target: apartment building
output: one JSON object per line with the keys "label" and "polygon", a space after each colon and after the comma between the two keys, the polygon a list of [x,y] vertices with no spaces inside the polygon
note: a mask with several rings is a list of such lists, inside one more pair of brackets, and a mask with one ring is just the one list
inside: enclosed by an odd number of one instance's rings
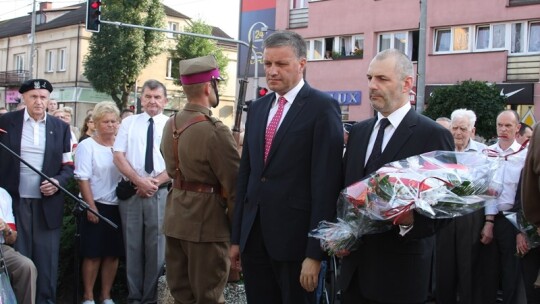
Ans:
{"label": "apartment building", "polygon": [[[536,118],[540,117],[540,0],[477,0],[427,1],[427,21],[425,46],[419,45],[420,1],[386,0],[261,0],[255,5],[253,1],[243,0],[242,5],[240,37],[247,40],[260,30],[260,23],[264,23],[266,32],[275,29],[286,29],[296,31],[307,39],[308,57],[306,79],[311,85],[331,94],[341,102],[344,120],[361,120],[373,116],[369,101],[366,73],[370,61],[376,53],[388,48],[397,48],[405,52],[417,66],[419,48],[424,47],[426,54],[425,67],[426,103],[429,103],[429,93],[441,85],[452,85],[465,80],[487,81],[500,87],[501,93],[508,96],[508,104],[523,115],[534,112]],[[411,102],[415,104],[416,94],[411,91]]]}
{"label": "apartment building", "polygon": [[[0,106],[14,108],[18,102],[19,95],[18,90],[21,83],[33,77],[49,79],[55,88],[50,97],[57,100],[60,105],[71,106],[76,110],[74,124],[79,127],[84,120],[87,110],[92,108],[99,101],[112,100],[110,96],[95,91],[90,82],[83,76],[84,70],[83,61],[88,52],[89,41],[92,33],[85,31],[86,3],[54,9],[51,2],[42,2],[36,14],[36,24],[34,50],[34,61],[31,60],[31,15],[0,21]],[[181,109],[186,100],[181,87],[175,84],[172,74],[173,63],[168,50],[153,59],[151,63],[142,71],[129,103],[133,105],[144,81],[151,78],[159,80],[167,86],[169,102],[166,108],[170,110]],[[228,72],[231,77],[222,91],[220,107],[213,112],[227,125],[232,126],[233,120],[236,85],[237,45],[229,42],[217,42],[229,59]],[[191,18],[164,5],[167,26],[169,30],[182,31],[191,22]],[[212,35],[224,38],[233,39],[220,29],[214,27]],[[172,34],[166,34],[168,49],[172,49],[176,41]]]}

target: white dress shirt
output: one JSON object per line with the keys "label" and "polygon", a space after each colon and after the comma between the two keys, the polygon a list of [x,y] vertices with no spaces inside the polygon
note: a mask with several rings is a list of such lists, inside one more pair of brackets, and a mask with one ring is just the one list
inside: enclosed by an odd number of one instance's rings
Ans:
{"label": "white dress shirt", "polygon": [[[406,104],[398,109],[392,113],[387,117],[390,123],[385,130],[382,145],[381,151],[383,151],[394,133],[396,129],[404,118],[411,108],[411,104],[407,102]],[[364,165],[366,165],[373,148],[378,132],[381,119],[385,118],[382,114],[378,113],[378,119],[371,134],[366,152],[366,155]]]}
{"label": "white dress shirt", "polygon": [[[517,187],[520,179],[521,171],[524,165],[527,149],[524,149],[519,152],[508,157],[507,160],[503,160],[501,165],[495,174],[494,179],[496,181],[502,183],[502,191],[499,197],[486,203],[485,212],[486,215],[494,215],[501,211],[506,211],[511,209],[514,205]],[[504,150],[500,149],[499,142],[489,147],[489,149],[495,150],[502,156],[514,153],[521,149],[521,145],[515,141],[514,141],[508,149]]]}
{"label": "white dress shirt", "polygon": [[[287,101],[284,107],[284,109],[276,130],[278,129],[285,117],[288,111],[291,107],[297,95],[305,83],[302,78],[299,83],[292,89],[283,96]],[[281,96],[275,92],[276,98],[271,107],[268,117],[266,126],[268,127],[272,119],[275,115],[278,109],[278,101]]]}
{"label": "white dress shirt", "polygon": [[150,176],[155,177],[165,170],[165,162],[160,151],[160,147],[163,131],[165,124],[169,118],[162,113],[152,117],[154,121],[154,128],[153,157],[154,169],[149,175],[145,170],[145,161],[146,139],[150,116],[145,112],[139,114],[130,116],[122,120],[113,148],[115,152],[124,152],[127,160],[135,171],[140,176]]}

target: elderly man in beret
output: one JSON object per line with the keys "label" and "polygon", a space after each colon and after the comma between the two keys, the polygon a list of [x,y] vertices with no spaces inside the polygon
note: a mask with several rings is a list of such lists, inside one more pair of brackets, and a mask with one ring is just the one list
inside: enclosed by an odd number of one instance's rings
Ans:
{"label": "elderly man in beret", "polygon": [[6,189],[13,199],[13,207],[18,228],[18,237],[15,247],[20,253],[33,260],[38,271],[36,303],[56,303],[57,274],[60,238],[65,195],[54,185],[66,186],[68,181],[73,175],[73,166],[70,142],[70,130],[66,123],[46,113],[50,94],[53,88],[49,81],[42,79],[32,79],[24,83],[19,90],[27,108],[5,114],[0,117],[0,128],[8,133],[0,135],[0,141],[36,169],[42,172],[54,182],[52,183],[44,179],[16,158],[5,149],[0,149],[0,187]]}
{"label": "elderly man in beret", "polygon": [[[163,134],[162,145],[168,175],[173,179],[173,187],[168,196],[163,229],[166,236],[166,249],[167,281],[176,303],[224,303],[223,291],[227,280],[230,264],[228,256],[229,244],[236,178],[239,162],[239,155],[230,129],[212,115],[210,108],[218,106],[219,100],[218,90],[219,70],[214,56],[206,56],[180,61],[181,82],[188,101],[183,110],[168,121]],[[227,198],[221,193],[228,193]]]}

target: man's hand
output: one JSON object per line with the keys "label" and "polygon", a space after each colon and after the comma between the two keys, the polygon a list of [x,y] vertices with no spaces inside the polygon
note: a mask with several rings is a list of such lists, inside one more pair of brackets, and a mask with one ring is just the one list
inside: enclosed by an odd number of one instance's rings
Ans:
{"label": "man's hand", "polygon": [[159,185],[159,181],[155,178],[149,177],[145,177],[147,178],[142,178],[138,181],[136,182],[137,190],[136,194],[141,197],[146,198],[151,197],[156,193],[159,188],[158,185]]}
{"label": "man's hand", "polygon": [[489,222],[485,222],[484,226],[481,232],[481,238],[480,240],[482,244],[486,245],[490,243],[493,239],[493,229],[494,223]]}
{"label": "man's hand", "polygon": [[55,186],[59,184],[57,180],[53,178],[49,178],[55,183],[53,184],[46,180],[41,183],[40,189],[41,193],[45,196],[50,196],[54,194],[58,191],[58,188]]}
{"label": "man's hand", "polygon": [[305,290],[309,292],[313,292],[317,288],[319,272],[320,272],[321,261],[309,258],[305,258],[303,262],[300,277],[300,284]]}
{"label": "man's hand", "polygon": [[241,265],[240,252],[239,245],[231,245],[229,250],[229,254],[231,265],[231,269],[238,271],[241,271],[242,269]]}
{"label": "man's hand", "polygon": [[520,256],[524,256],[529,251],[529,247],[527,242],[526,237],[524,233],[520,233],[516,235],[516,250],[518,255]]}

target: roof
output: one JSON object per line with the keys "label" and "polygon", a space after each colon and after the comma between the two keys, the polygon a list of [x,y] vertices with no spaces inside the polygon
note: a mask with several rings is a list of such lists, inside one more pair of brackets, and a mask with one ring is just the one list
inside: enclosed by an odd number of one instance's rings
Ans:
{"label": "roof", "polygon": [[[86,21],[86,5],[84,3],[74,5],[62,8],[45,11],[45,15],[50,12],[68,11],[64,14],[47,23],[36,25],[36,32],[69,26],[79,24],[84,24]],[[31,15],[19,17],[16,18],[0,21],[0,38],[10,37],[19,35],[28,34],[31,32]],[[167,16],[187,19],[192,19],[187,16],[163,4],[165,13]],[[220,29],[221,28],[212,27],[212,35],[231,39],[233,39]],[[222,42],[226,44],[228,42]]]}

